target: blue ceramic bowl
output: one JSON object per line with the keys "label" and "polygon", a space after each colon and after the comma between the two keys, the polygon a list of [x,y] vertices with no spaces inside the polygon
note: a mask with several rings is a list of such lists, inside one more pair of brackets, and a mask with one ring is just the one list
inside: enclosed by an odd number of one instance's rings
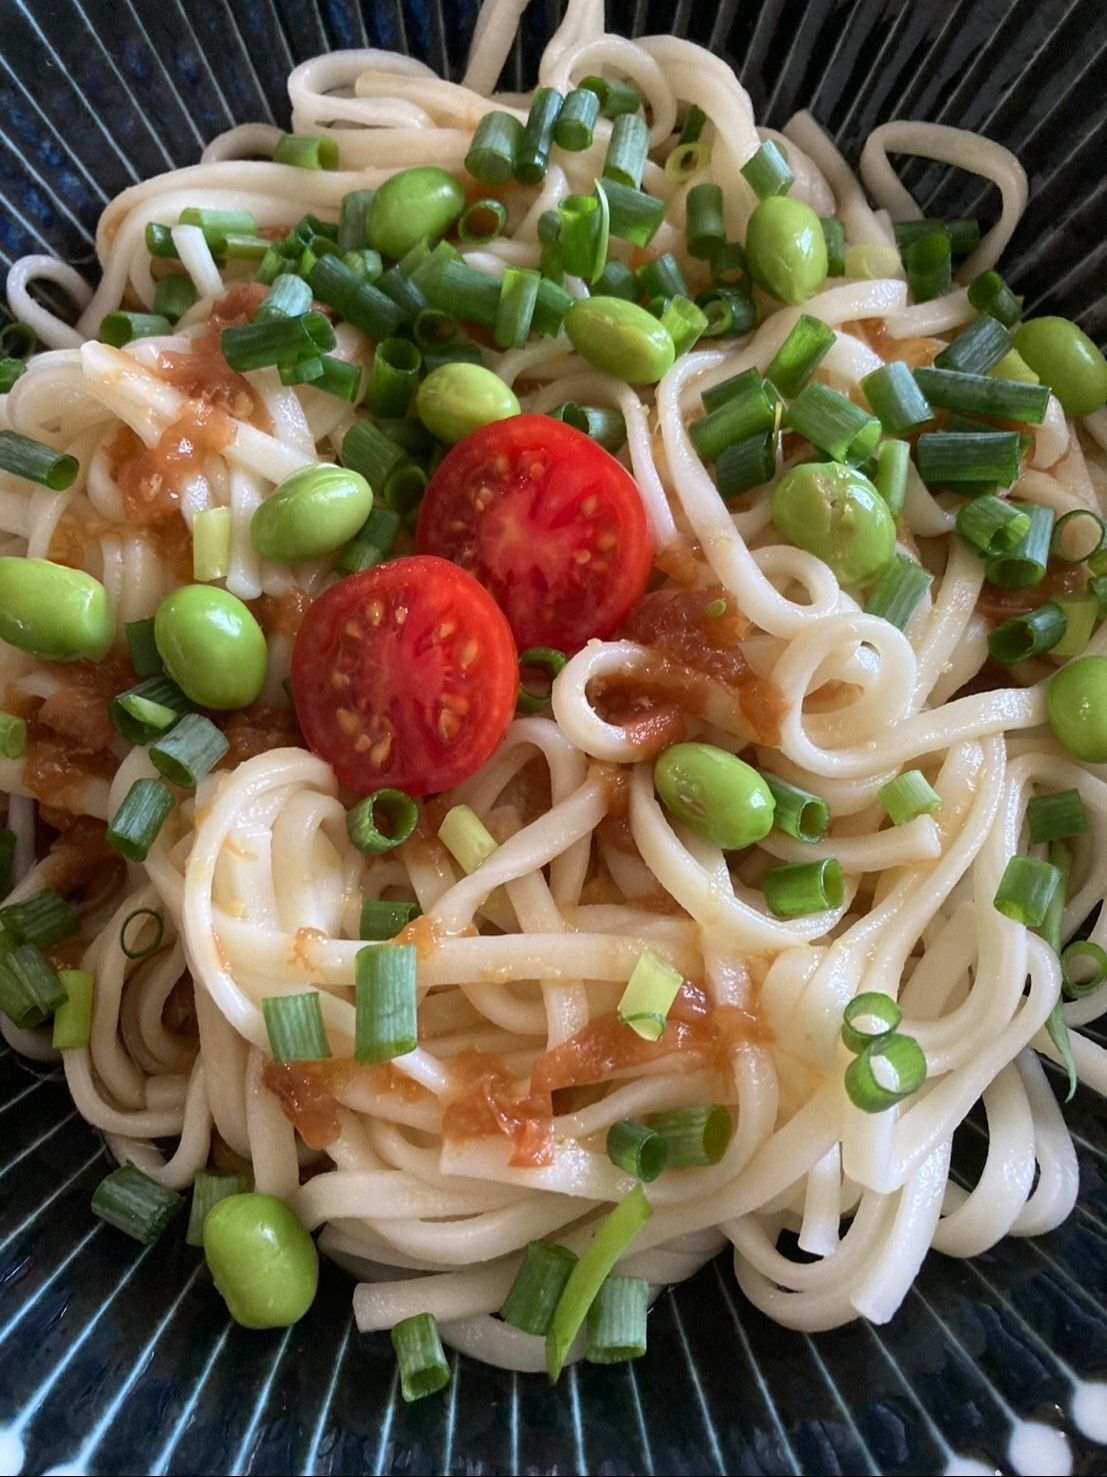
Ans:
{"label": "blue ceramic bowl", "polygon": [[[636,1365],[574,1370],[558,1387],[459,1361],[446,1397],[407,1408],[398,1400],[390,1340],[352,1329],[349,1279],[330,1266],[308,1319],[283,1335],[234,1328],[181,1229],[148,1252],[91,1219],[88,1199],[109,1162],[96,1136],[76,1117],[58,1074],[43,1076],[0,1052],[0,1471],[153,1472],[765,1472],[1107,1471],[1107,1350],[1107,1124],[1103,1102],[1082,1091],[1070,1110],[1081,1158],[1081,1204],[1064,1228],[1036,1242],[1010,1241],[970,1265],[932,1255],[896,1320],[881,1329],[862,1324],[811,1339],[781,1330],[743,1303],[724,1261],[661,1299],[651,1315],[650,1353]],[[612,29],[686,34],[733,60],[762,120],[775,125],[808,104],[853,157],[868,130],[888,116],[913,116],[979,128],[1017,150],[1031,177],[1031,204],[1003,267],[1030,307],[1071,313],[1102,340],[1105,318],[1103,178],[1107,131],[1101,68],[1107,33],[1103,0],[818,0],[748,4],[630,0],[608,15]],[[0,38],[0,268],[20,253],[50,251],[91,268],[93,223],[107,200],[136,179],[195,160],[204,141],[236,121],[286,118],[285,77],[293,64],[321,50],[370,44],[409,50],[449,76],[459,76],[476,8],[464,0],[205,0],[5,0]],[[934,168],[911,167],[907,177],[930,214],[986,213],[993,203],[970,181]],[[524,85],[560,10],[556,0],[538,0],[508,66],[508,86]],[[969,1176],[982,1155],[981,1130],[962,1128],[956,1158]]]}

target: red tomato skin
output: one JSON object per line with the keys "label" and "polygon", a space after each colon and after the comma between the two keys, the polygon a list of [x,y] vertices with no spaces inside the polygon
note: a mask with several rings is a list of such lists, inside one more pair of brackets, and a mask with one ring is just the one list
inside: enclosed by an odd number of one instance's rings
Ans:
{"label": "red tomato skin", "polygon": [[394,561],[339,581],[309,607],[293,648],[290,674],[297,716],[310,749],[330,763],[341,783],[362,795],[390,786],[417,797],[450,789],[480,768],[499,745],[512,719],[518,692],[517,656],[509,626],[487,591],[456,565],[434,557],[418,556]]}
{"label": "red tomato skin", "polygon": [[652,542],[640,493],[632,477],[616,459],[581,432],[547,416],[526,414],[488,425],[471,434],[446,454],[424,494],[416,536],[417,551],[450,558],[472,574],[488,589],[506,615],[520,650],[543,646],[574,652],[592,638],[613,635],[645,592],[653,564]]}

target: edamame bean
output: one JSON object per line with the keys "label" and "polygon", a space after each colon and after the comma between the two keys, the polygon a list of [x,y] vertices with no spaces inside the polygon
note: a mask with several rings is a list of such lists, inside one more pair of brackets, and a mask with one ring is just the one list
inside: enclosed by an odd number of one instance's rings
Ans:
{"label": "edamame bean", "polygon": [[1107,403],[1107,360],[1091,339],[1075,324],[1063,318],[1050,316],[1027,321],[1020,326],[1014,336],[1015,350],[1045,384],[1049,385],[1069,417],[1080,417],[1091,414]]}
{"label": "edamame bean", "polygon": [[251,522],[251,540],[257,553],[278,563],[293,564],[317,559],[344,546],[363,525],[373,505],[373,494],[366,479],[355,471],[330,464],[306,467],[284,480],[255,513]]}
{"label": "edamame bean", "polygon": [[888,506],[870,481],[855,469],[834,462],[798,464],[782,476],[772,494],[772,519],[786,540],[824,560],[844,587],[867,584],[882,572],[895,553],[896,527]]}
{"label": "edamame bean", "polygon": [[268,669],[268,651],[263,631],[245,604],[227,591],[210,585],[194,584],[177,590],[163,601],[155,616],[155,642],[168,674],[196,705],[217,710],[244,708],[254,702],[262,692]]}
{"label": "edamame bean", "polygon": [[42,659],[63,662],[85,659],[98,662],[109,653],[116,637],[116,618],[104,585],[87,573],[42,559],[4,557],[0,559],[0,640]]}
{"label": "edamame bean", "polygon": [[654,767],[654,784],[666,810],[701,836],[726,850],[743,848],[763,839],[772,828],[776,803],[767,783],[755,769],[725,750],[700,742],[676,744],[661,754]]}
{"label": "edamame bean", "polygon": [[750,218],[745,245],[750,273],[757,284],[779,300],[792,305],[803,303],[819,290],[827,276],[828,262],[825,237],[819,217],[807,204],[787,196],[774,196],[760,202]]}
{"label": "edamame bean", "polygon": [[461,214],[466,204],[464,189],[457,178],[443,169],[435,166],[423,166],[403,170],[392,176],[376,190],[369,208],[367,232],[369,246],[387,256],[400,259],[423,238],[433,242],[442,237]]}
{"label": "edamame bean", "polygon": [[428,431],[441,442],[451,446],[482,426],[518,415],[520,411],[519,401],[510,388],[493,372],[480,366],[460,361],[441,365],[428,374],[417,391],[415,405],[420,419]]}
{"label": "edamame bean", "polygon": [[564,318],[565,328],[576,350],[597,368],[632,385],[657,383],[673,365],[676,356],[674,342],[668,330],[648,311],[635,303],[617,297],[597,296],[575,302]]}
{"label": "edamame bean", "polygon": [[1107,657],[1086,656],[1069,662],[1052,676],[1047,692],[1047,708],[1050,725],[1056,737],[1073,756],[1087,763],[1107,763]]}
{"label": "edamame bean", "polygon": [[202,1229],[206,1263],[233,1319],[250,1330],[289,1327],[306,1314],[316,1295],[319,1270],[318,1253],[312,1237],[286,1204],[270,1194],[244,1193],[224,1197],[208,1212]]}

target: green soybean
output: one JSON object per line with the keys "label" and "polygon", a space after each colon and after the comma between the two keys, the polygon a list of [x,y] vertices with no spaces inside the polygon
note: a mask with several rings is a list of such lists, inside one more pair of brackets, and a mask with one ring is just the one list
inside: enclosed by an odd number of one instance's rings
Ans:
{"label": "green soybean", "polygon": [[654,784],[666,810],[697,833],[725,850],[739,849],[760,841],[772,830],[776,803],[767,783],[756,770],[727,751],[705,743],[679,743],[661,754],[654,767]]}
{"label": "green soybean", "polygon": [[1107,657],[1087,656],[1070,662],[1052,676],[1047,693],[1047,708],[1050,725],[1059,742],[1075,757],[1087,763],[1107,763]]}
{"label": "green soybean", "polygon": [[430,372],[420,386],[415,401],[417,413],[424,426],[439,441],[451,446],[482,426],[518,415],[520,411],[519,401],[510,388],[495,374],[481,366],[460,361],[443,364]]}
{"label": "green soybean", "polygon": [[668,330],[648,311],[632,302],[617,297],[597,296],[575,302],[565,316],[565,327],[574,346],[581,355],[597,368],[633,385],[657,383],[673,365],[676,355],[674,342]]}
{"label": "green soybean", "polygon": [[1107,360],[1095,344],[1077,325],[1062,317],[1044,317],[1024,322],[1014,336],[1015,349],[1022,359],[1054,393],[1069,417],[1081,417],[1091,414],[1107,403]]}
{"label": "green soybean", "polygon": [[203,1223],[203,1243],[206,1263],[233,1319],[250,1330],[289,1327],[305,1315],[314,1300],[318,1283],[319,1259],[313,1238],[286,1204],[270,1194],[244,1193],[224,1197],[210,1209]]}
{"label": "green soybean", "polygon": [[261,693],[268,672],[268,652],[263,631],[245,604],[227,591],[208,585],[194,584],[180,588],[164,600],[155,615],[155,642],[167,673],[196,705],[217,710],[239,709],[251,705]]}
{"label": "green soybean", "polygon": [[372,248],[389,257],[400,259],[421,240],[435,241],[442,237],[460,216],[466,204],[465,191],[456,177],[438,166],[423,166],[403,170],[392,176],[376,190],[369,208],[367,224],[368,243]]}
{"label": "green soybean", "polygon": [[896,531],[891,511],[872,483],[857,470],[837,463],[803,463],[792,468],[781,477],[772,495],[772,519],[787,540],[818,557],[830,567],[843,587],[864,585],[877,577],[889,563],[895,553]]}
{"label": "green soybean", "polygon": [[116,636],[116,618],[104,585],[86,573],[42,559],[4,557],[0,559],[0,640],[42,659],[63,662],[82,660],[101,661],[111,649]]}
{"label": "green soybean", "polygon": [[329,464],[305,467],[285,480],[256,511],[251,522],[251,540],[257,553],[278,563],[292,564],[315,560],[342,547],[360,530],[373,506],[373,493],[366,479],[355,471]]}
{"label": "green soybean", "polygon": [[750,218],[745,245],[750,273],[757,284],[777,299],[792,305],[803,303],[820,289],[827,277],[828,263],[825,237],[820,219],[809,206],[788,196],[774,196],[761,201]]}

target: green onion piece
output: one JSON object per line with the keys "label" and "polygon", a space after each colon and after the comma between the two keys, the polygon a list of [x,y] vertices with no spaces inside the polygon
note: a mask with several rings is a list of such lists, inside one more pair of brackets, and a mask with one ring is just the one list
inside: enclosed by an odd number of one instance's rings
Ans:
{"label": "green onion piece", "polygon": [[976,277],[968,289],[969,302],[981,313],[989,315],[1008,328],[1012,327],[1021,316],[1023,299],[1012,292],[998,272],[988,270]]}
{"label": "green onion piece", "polygon": [[859,384],[888,436],[899,437],[909,436],[934,419],[930,404],[908,366],[899,360],[885,365],[863,377]]}
{"label": "green onion piece", "polygon": [[[523,713],[532,714],[543,711],[550,706],[550,691],[553,681],[567,663],[567,657],[560,651],[550,648],[531,648],[519,655],[520,685],[516,708]],[[547,680],[546,690],[539,693],[527,687],[523,674],[535,671],[541,673]]]}
{"label": "green onion piece", "polygon": [[497,279],[477,270],[462,260],[447,259],[441,263],[425,284],[424,290],[433,305],[459,319],[465,319],[493,328],[498,313],[501,285]]}
{"label": "green onion piece", "polygon": [[859,1054],[876,1041],[882,1040],[898,1028],[902,1020],[902,1011],[897,1002],[890,997],[879,992],[866,992],[853,998],[845,1007],[840,1036],[848,1050],[855,1054]]}
{"label": "green onion piece", "polygon": [[429,304],[426,296],[422,290],[400,266],[396,265],[383,272],[377,283],[378,290],[386,295],[402,312],[406,320],[412,321],[428,308]]}
{"label": "green onion piece", "polygon": [[125,627],[125,634],[134,670],[138,678],[147,678],[163,674],[163,663],[157,650],[154,634],[154,620],[152,617],[145,620],[129,623]]}
{"label": "green onion piece", "polygon": [[922,367],[914,371],[914,380],[932,405],[971,415],[981,415],[1032,424],[1040,424],[1044,418],[1049,398],[1049,387],[1002,379],[983,373],[968,373],[947,369]]}
{"label": "green onion piece", "polygon": [[683,975],[662,960],[650,949],[646,949],[639,958],[621,997],[617,1009],[618,1020],[644,1039],[654,1041],[659,1040],[666,1030],[668,1013],[683,984]]}
{"label": "green onion piece", "polygon": [[428,350],[424,352],[424,369],[427,374],[443,364],[462,362],[483,365],[484,357],[479,344],[463,341],[459,338],[450,343],[439,346],[437,350]]}
{"label": "green onion piece", "polygon": [[828,277],[839,277],[845,275],[845,231],[842,222],[834,218],[822,218],[821,222],[828,259]]}
{"label": "green onion piece", "polygon": [[12,357],[2,357],[0,361],[0,393],[5,395],[10,392],[16,382],[26,371],[27,366],[22,360]]}
{"label": "green onion piece", "polygon": [[554,130],[563,102],[562,95],[554,88],[544,87],[538,89],[533,95],[527,121],[522,131],[515,159],[514,176],[523,185],[537,186],[545,179]]}
{"label": "green onion piece", "polygon": [[217,507],[203,510],[197,513],[193,521],[193,577],[195,581],[204,583],[226,578],[230,570],[232,527],[232,511],[230,507]]}
{"label": "green onion piece", "polygon": [[347,831],[352,842],[365,856],[376,856],[392,849],[409,839],[418,823],[420,812],[417,802],[404,792],[397,789],[386,788],[377,791],[358,802],[347,814]]}
{"label": "green onion piece", "polygon": [[333,396],[350,404],[356,404],[359,396],[362,370],[360,365],[329,355],[322,355],[317,362],[319,372],[308,375],[302,373],[309,361],[304,361],[291,367],[281,366],[281,381],[285,384],[309,383],[313,389]]}
{"label": "green onion piece", "polygon": [[744,288],[715,287],[697,296],[696,302],[708,318],[708,326],[704,331],[704,337],[742,336],[754,328],[758,321],[757,307],[751,294]]}
{"label": "green onion piece", "polygon": [[286,133],[278,140],[273,153],[273,161],[302,168],[335,171],[339,165],[339,149],[334,137],[291,134]]}
{"label": "green onion piece", "polygon": [[835,332],[820,320],[804,314],[800,318],[769,365],[766,375],[783,397],[791,399],[798,395],[816,368],[832,347],[836,338]]}
{"label": "green onion piece", "polygon": [[990,583],[1001,588],[1024,588],[1041,582],[1047,570],[1054,519],[1053,509],[1034,504],[1021,503],[1015,505],[1029,513],[1031,520],[1030,529],[1016,547],[1005,554],[988,560],[985,566],[985,576]]}
{"label": "green onion piece", "polygon": [[264,997],[260,1003],[274,1060],[279,1063],[328,1059],[331,1055],[323,1019],[319,992],[313,990],[291,995]]}
{"label": "green onion piece", "polygon": [[683,144],[697,142],[700,138],[706,124],[709,120],[705,112],[697,104],[691,104],[679,137],[679,142]]}
{"label": "green onion piece", "polygon": [[2,430],[0,434],[0,470],[39,484],[57,492],[68,490],[79,473],[79,464],[76,458],[10,430]]}
{"label": "green onion piece", "polygon": [[603,177],[631,189],[636,189],[640,187],[649,150],[649,128],[644,118],[638,113],[624,112],[614,120],[603,168]]}
{"label": "green onion piece", "polygon": [[757,151],[741,168],[741,173],[760,200],[775,196],[787,195],[795,181],[795,176],[790,168],[786,154],[773,140],[765,140]]}
{"label": "green onion piece", "polygon": [[694,186],[689,190],[686,203],[686,238],[689,254],[701,260],[711,261],[725,241],[725,226],[723,212],[723,200],[721,187],[713,183],[703,183]]}
{"label": "green onion piece", "polygon": [[551,418],[559,420],[589,436],[605,449],[615,453],[626,443],[626,427],[624,418],[619,410],[603,407],[582,407],[573,402],[567,402],[550,413]]}
{"label": "green onion piece", "polygon": [[903,247],[902,254],[909,290],[915,302],[922,303],[949,293],[952,285],[952,258],[950,238],[946,232],[939,230],[917,238]]}
{"label": "green onion piece", "polygon": [[367,408],[377,415],[404,417],[408,409],[417,386],[422,362],[422,354],[414,344],[404,339],[390,338],[378,343],[373,358],[365,400]]}
{"label": "green onion piece", "polygon": [[[927,1068],[925,1055],[914,1038],[893,1031],[870,1043],[845,1069],[845,1087],[851,1102],[864,1112],[875,1113],[886,1111],[917,1091],[926,1080]],[[887,1079],[890,1075],[894,1080],[895,1086],[888,1085]]]}
{"label": "green onion piece", "polygon": [[90,1038],[93,1001],[94,977],[92,973],[78,970],[59,971],[58,978],[66,997],[54,1012],[52,1046],[59,1051],[88,1047]]}
{"label": "green onion piece", "polygon": [[544,1337],[569,1278],[578,1263],[578,1257],[566,1247],[543,1241],[533,1241],[528,1244],[514,1280],[499,1313],[504,1322],[534,1336]]}
{"label": "green onion piece", "polygon": [[610,213],[606,198],[601,190],[592,196],[572,195],[563,198],[558,207],[561,219],[559,242],[560,259],[566,272],[592,282],[599,276],[606,261]]}
{"label": "green onion piece", "polygon": [[661,1136],[666,1146],[668,1169],[703,1167],[717,1164],[723,1157],[732,1137],[733,1125],[729,1110],[722,1104],[669,1110],[651,1115],[647,1121],[648,1127]]}
{"label": "green onion piece", "polygon": [[[121,951],[129,960],[141,960],[151,956],[158,951],[164,939],[165,925],[161,913],[149,908],[134,910],[124,921],[120,929],[119,940]],[[136,933],[141,934],[145,927],[147,920],[153,920],[155,926],[153,939],[150,944],[142,947],[134,947],[129,936],[129,932],[138,919]]]}
{"label": "green onion piece", "polygon": [[1026,812],[1031,844],[1045,843],[1084,834],[1087,829],[1087,816],[1079,791],[1074,788],[1065,791],[1049,793],[1033,797],[1028,803]]}
{"label": "green onion piece", "polygon": [[172,228],[163,224],[148,222],[145,228],[145,240],[146,248],[150,255],[163,259],[176,259],[180,257],[172,238]]}
{"label": "green onion piece", "polygon": [[586,1357],[591,1364],[611,1364],[630,1361],[645,1355],[647,1344],[647,1317],[649,1284],[645,1278],[607,1276],[588,1311]]}
{"label": "green onion piece", "polygon": [[755,390],[763,386],[762,377],[754,366],[712,386],[701,393],[701,400],[705,411],[714,412],[727,403],[745,399]]}
{"label": "green onion piece", "polygon": [[1024,538],[1030,527],[1030,516],[1021,508],[991,493],[967,501],[957,514],[955,526],[960,537],[977,553],[985,558],[997,556],[1009,552]]}
{"label": "green onion piece", "polygon": [[1099,607],[1098,618],[1102,621],[1107,615],[1107,576],[1097,576],[1089,581],[1087,588],[1089,595],[1096,599]]}
{"label": "green onion piece", "polygon": [[251,1181],[249,1175],[202,1170],[196,1174],[193,1182],[188,1225],[185,1239],[187,1245],[199,1247],[203,1245],[203,1227],[209,1213],[220,1201],[233,1195],[248,1193],[251,1188]]}
{"label": "green onion piece", "polygon": [[229,742],[221,731],[209,718],[196,713],[189,713],[184,716],[169,733],[150,746],[149,755],[154,766],[162,776],[181,788],[192,790],[204,776],[210,772],[229,751]]}
{"label": "green onion piece", "polygon": [[276,247],[271,245],[259,263],[256,271],[254,281],[267,286],[272,285],[281,275],[292,275],[295,271],[294,266],[283,257]]}
{"label": "green onion piece", "polygon": [[418,917],[423,915],[418,903],[406,901],[372,900],[363,905],[360,920],[359,937],[364,941],[385,942],[393,939]]}
{"label": "green onion piece", "polygon": [[650,298],[659,296],[664,297],[687,296],[689,291],[687,282],[677,260],[671,252],[664,255],[642,266],[637,273],[640,290],[643,296]]}
{"label": "green onion piece", "polygon": [[531,331],[541,336],[554,336],[560,332],[565,316],[575,299],[558,284],[544,277],[539,285]]}
{"label": "green onion piece", "polygon": [[904,507],[910,462],[911,448],[908,442],[900,440],[884,440],[877,449],[875,470],[872,475],[873,484],[895,518],[901,515]]}
{"label": "green onion piece", "polygon": [[438,838],[467,874],[474,873],[498,848],[498,844],[477,816],[468,805],[457,805],[448,812],[439,828]]}
{"label": "green onion piece", "polygon": [[[770,433],[775,429],[775,411],[760,375],[752,369],[708,391],[703,398],[705,407],[712,396],[708,416],[689,425],[689,436],[704,461],[715,460],[725,448],[753,437]],[[726,398],[718,398],[725,387],[727,391]]]}
{"label": "green onion piece", "polygon": [[343,438],[341,453],[343,465],[359,473],[374,489],[382,486],[387,477],[405,458],[405,451],[368,419],[357,419]]}
{"label": "green onion piece", "polygon": [[355,1059],[362,1064],[391,1060],[415,1050],[418,1044],[417,1011],[417,953],[414,945],[377,944],[360,950],[356,957],[356,1028]]}
{"label": "green onion piece", "polygon": [[415,319],[413,327],[414,341],[422,351],[432,350],[453,341],[457,332],[457,322],[452,316],[436,308],[427,308]]}
{"label": "green onion piece", "polygon": [[286,274],[277,278],[270,288],[265,298],[253,316],[252,322],[256,323],[302,316],[311,310],[312,292],[306,281],[298,276]]}
{"label": "green onion piece", "polygon": [[986,315],[976,319],[946,348],[937,355],[934,362],[936,368],[983,375],[1000,361],[1014,346],[1008,330],[994,318]]}
{"label": "green onion piece", "polygon": [[624,114],[635,114],[642,105],[641,96],[631,84],[615,79],[592,75],[584,78],[579,85],[583,89],[596,93],[600,100],[602,116],[609,119],[615,119]]}
{"label": "green onion piece", "polygon": [[37,337],[33,329],[23,323],[16,321],[7,324],[0,328],[0,355],[24,360],[32,356],[38,345]]}
{"label": "green onion piece", "polygon": [[264,237],[231,234],[226,237],[223,246],[223,254],[227,260],[247,260],[261,262],[267,256],[271,244]]}
{"label": "green onion piece", "polygon": [[181,689],[169,678],[163,674],[149,678],[110,701],[108,708],[109,718],[119,733],[129,742],[136,745],[144,745],[170,728],[177,717],[189,711],[191,704]]}
{"label": "green onion piece", "polygon": [[665,1138],[653,1128],[632,1121],[621,1121],[610,1126],[606,1139],[606,1151],[613,1164],[645,1183],[652,1182],[665,1169],[668,1158],[668,1148]]}
{"label": "green onion piece", "polygon": [[667,177],[679,182],[687,180],[704,171],[710,165],[712,153],[711,145],[703,141],[688,143],[678,143],[669,154],[665,162],[664,171]]}
{"label": "green onion piece", "polygon": [[994,907],[1005,916],[1029,927],[1037,928],[1042,924],[1051,900],[1061,881],[1061,873],[1057,866],[1032,858],[1013,856],[1008,862],[993,900]]}
{"label": "green onion piece", "polygon": [[496,111],[484,115],[477,126],[472,143],[465,159],[465,167],[472,176],[481,183],[491,185],[504,185],[514,176],[523,138],[523,125],[512,114]]}
{"label": "green onion piece", "polygon": [[960,484],[977,482],[993,487],[1009,487],[1018,474],[1019,454],[1019,435],[1014,431],[942,432],[923,433],[916,444],[916,461],[920,475],[927,484]]}
{"label": "green onion piece", "polygon": [[551,209],[544,212],[539,220],[537,229],[539,240],[544,246],[551,246],[556,244],[560,238],[562,223],[562,217],[559,209]]}
{"label": "green onion piece", "polygon": [[173,274],[161,278],[157,283],[153,304],[153,316],[160,317],[173,326],[196,303],[198,294],[190,278],[181,274]]}
{"label": "green onion piece", "polygon": [[134,782],[109,825],[106,834],[107,842],[132,862],[144,862],[162,826],[174,807],[174,797],[165,784],[159,780],[140,779]]}
{"label": "green onion piece", "polygon": [[342,254],[343,263],[361,280],[371,284],[376,283],[383,275],[383,260],[377,251],[368,248],[355,251],[347,251]]}
{"label": "green onion piece", "polygon": [[484,244],[495,240],[503,234],[508,220],[507,208],[499,201],[494,199],[485,199],[469,204],[458,221],[458,238],[463,244],[472,245]]}
{"label": "green onion piece", "polygon": [[1063,993],[1069,998],[1081,998],[1095,991],[1107,980],[1107,953],[1098,945],[1088,940],[1078,940],[1069,944],[1061,953]]}
{"label": "green onion piece", "polygon": [[1065,631],[1053,649],[1053,656],[1064,658],[1080,655],[1088,645],[1099,617],[1099,600],[1093,595],[1082,595],[1071,597],[1058,595],[1056,603],[1065,620]]}
{"label": "green onion piece", "polygon": [[903,773],[879,789],[879,798],[894,826],[899,826],[921,816],[931,814],[941,808],[942,800],[919,770],[910,770]]}
{"label": "green onion piece", "polygon": [[434,1317],[428,1313],[423,1313],[401,1320],[390,1331],[399,1369],[401,1394],[405,1402],[413,1402],[438,1392],[450,1382],[450,1372]]}
{"label": "green onion piece", "polygon": [[28,738],[26,719],[4,712],[0,712],[0,757],[12,760],[20,759],[26,754]]}
{"label": "green onion piece", "polygon": [[798,840],[809,843],[821,840],[827,832],[831,819],[829,806],[823,798],[803,790],[766,771],[761,774],[772,793],[775,805],[774,820],[775,827]]}
{"label": "green onion piece", "polygon": [[914,241],[940,230],[947,234],[950,240],[952,255],[957,256],[969,255],[980,243],[981,235],[978,222],[972,219],[945,220],[929,218],[897,222],[894,226],[896,244],[901,250]]}
{"label": "green onion piece", "polygon": [[1101,516],[1089,509],[1079,508],[1068,511],[1056,521],[1051,538],[1051,553],[1062,563],[1075,564],[1087,561],[1095,557],[1103,547],[1107,532],[1107,525]]}
{"label": "green onion piece", "polygon": [[[343,318],[375,341],[390,337],[405,319],[404,311],[378,288],[358,277],[342,259],[332,254],[318,257],[308,274],[308,281],[316,298],[334,309]],[[318,346],[326,349],[333,348],[333,344]]]}
{"label": "green onion piece", "polygon": [[651,242],[665,216],[665,201],[606,177],[597,182],[597,188],[606,198],[609,209],[609,234],[638,247],[645,247]]}
{"label": "green onion piece", "polygon": [[77,935],[81,929],[78,915],[58,893],[51,890],[43,890],[19,902],[0,907],[0,922],[7,940],[16,946],[31,945],[40,949],[46,949]]}
{"label": "green onion piece", "polygon": [[244,211],[205,209],[190,207],[181,211],[178,224],[200,227],[208,244],[216,254],[221,253],[227,237],[232,234],[243,235],[257,235],[256,221],[251,213]]}
{"label": "green onion piece", "polygon": [[775,917],[798,917],[841,907],[845,896],[845,879],[841,864],[833,857],[817,861],[779,866],[768,870],[763,879],[763,890],[767,906]]}
{"label": "green onion piece", "polygon": [[748,262],[744,247],[739,242],[726,242],[716,254],[712,262],[712,277],[715,284],[725,286],[748,286]]}
{"label": "green onion piece", "polygon": [[678,295],[672,298],[660,316],[661,325],[669,332],[673,340],[677,356],[689,352],[702,335],[709,324],[707,316],[696,304],[686,297]]}
{"label": "green onion piece", "polygon": [[[1072,860],[1071,849],[1065,841],[1059,840],[1050,844],[1049,851],[1049,865],[1058,872],[1059,881],[1045,910],[1045,915],[1037,932],[1060,958],[1062,950],[1062,938],[1064,911]],[[1045,1028],[1057,1050],[1068,1076],[1068,1090],[1066,1101],[1071,1100],[1076,1090],[1078,1078],[1067,1023],[1063,1012],[1062,999],[1059,998],[1046,1021]],[[1064,988],[1064,980],[1062,971],[1062,993]]]}
{"label": "green onion piece", "polygon": [[[335,339],[330,323],[322,314],[308,313],[295,318],[281,318],[224,329],[220,336],[221,351],[230,368],[242,372],[278,365],[283,366],[318,357],[321,351],[334,347]],[[324,258],[323,262],[331,263],[332,258]]]}
{"label": "green onion piece", "polygon": [[391,508],[377,506],[373,508],[361,529],[342,551],[337,562],[337,568],[343,573],[356,573],[383,563],[390,554],[401,524],[401,515]]}
{"label": "green onion piece", "polygon": [[[423,468],[409,461],[401,464],[388,475],[382,489],[382,499],[388,508],[402,515],[407,515],[417,508],[426,489],[428,478]],[[428,368],[436,361],[430,360]]]}
{"label": "green onion piece", "polygon": [[719,452],[715,465],[716,481],[720,495],[728,504],[745,493],[770,481],[776,469],[776,436],[769,431],[731,444]]}
{"label": "green onion piece", "polygon": [[[7,895],[12,885],[16,845],[16,838],[14,832],[7,828],[0,828],[0,897]],[[2,973],[2,954],[0,954],[0,973]]]}
{"label": "green onion piece", "polygon": [[791,404],[785,415],[785,423],[835,461],[856,465],[866,460],[874,452],[881,433],[881,423],[844,396],[817,381],[811,381]]}
{"label": "green onion piece", "polygon": [[8,1016],[16,1026],[26,1029],[42,1024],[65,1002],[66,994],[63,985],[38,948],[28,942],[13,948],[5,937],[0,952],[0,1012]]}
{"label": "green onion piece", "polygon": [[309,385],[321,380],[324,373],[323,356],[317,355],[299,361],[280,365],[279,370],[281,383],[286,386]]}
{"label": "green onion piece", "polygon": [[161,1185],[128,1162],[103,1178],[93,1195],[90,1208],[95,1216],[147,1246],[153,1245],[184,1206],[184,1198],[178,1193]]}
{"label": "green onion piece", "polygon": [[361,251],[368,246],[368,217],[375,190],[371,189],[360,189],[351,192],[343,197],[340,204],[337,244],[341,252]]}
{"label": "green onion piece", "polygon": [[595,124],[600,114],[600,97],[592,90],[584,87],[575,89],[566,97],[555,123],[553,137],[557,146],[571,152],[578,152],[590,147],[593,141]]}
{"label": "green onion piece", "polygon": [[547,1334],[547,1368],[551,1380],[557,1381],[571,1347],[603,1283],[634,1238],[650,1219],[652,1210],[640,1184],[615,1207],[597,1230],[591,1242],[571,1272],[552,1315]]}
{"label": "green onion piece", "polygon": [[99,330],[99,340],[119,349],[137,339],[171,334],[172,325],[166,316],[158,314],[139,313],[116,310],[102,318]]}
{"label": "green onion piece", "polygon": [[1037,608],[1004,621],[988,635],[988,648],[990,657],[1000,665],[1008,666],[1052,650],[1065,635],[1065,616],[1056,602],[1047,602]]}

